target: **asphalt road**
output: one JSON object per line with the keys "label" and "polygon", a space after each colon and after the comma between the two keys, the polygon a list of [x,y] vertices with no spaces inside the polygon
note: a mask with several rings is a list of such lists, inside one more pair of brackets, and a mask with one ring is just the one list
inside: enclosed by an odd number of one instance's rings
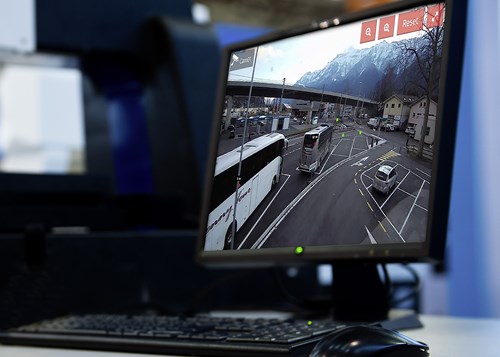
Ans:
{"label": "asphalt road", "polygon": [[[302,141],[302,137],[290,138],[288,150],[284,158],[283,173],[278,186],[269,194],[239,231],[236,236],[235,245],[238,249],[249,248],[346,244],[363,244],[421,242],[425,239],[426,217],[427,212],[430,176],[430,164],[408,157],[404,148],[406,137],[403,132],[382,133],[379,145],[371,147],[372,135],[378,134],[365,127],[356,127],[356,130],[334,134],[334,146],[328,158],[317,173],[311,174],[301,172],[297,169]],[[382,164],[388,164],[396,167],[398,175],[395,187],[387,196],[374,191],[371,186],[376,170]]]}

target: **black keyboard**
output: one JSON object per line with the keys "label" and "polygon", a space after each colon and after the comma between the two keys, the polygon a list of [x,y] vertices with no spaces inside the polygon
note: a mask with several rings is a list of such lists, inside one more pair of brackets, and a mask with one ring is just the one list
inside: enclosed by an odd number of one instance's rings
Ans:
{"label": "black keyboard", "polygon": [[269,319],[229,318],[200,315],[195,317],[175,317],[140,315],[136,316],[124,315],[91,314],[87,315],[73,315],[24,326],[4,332],[0,332],[0,342],[6,344],[15,344],[71,348],[114,351],[180,355],[219,356],[307,356],[322,336],[346,325],[333,322]]}

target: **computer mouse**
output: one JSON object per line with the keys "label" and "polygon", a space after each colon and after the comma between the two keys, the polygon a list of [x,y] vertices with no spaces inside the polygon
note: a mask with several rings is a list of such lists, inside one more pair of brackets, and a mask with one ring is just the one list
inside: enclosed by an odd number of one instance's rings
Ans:
{"label": "computer mouse", "polygon": [[401,357],[429,357],[429,347],[424,343],[416,341],[396,331],[384,328],[374,325],[358,325],[343,328],[335,331],[327,335],[320,340],[311,352],[310,357]]}

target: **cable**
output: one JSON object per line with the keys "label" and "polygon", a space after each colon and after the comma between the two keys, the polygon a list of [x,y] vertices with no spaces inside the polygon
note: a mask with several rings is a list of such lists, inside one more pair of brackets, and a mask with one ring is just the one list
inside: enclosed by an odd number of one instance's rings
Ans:
{"label": "cable", "polygon": [[279,269],[273,266],[270,271],[275,282],[278,288],[288,302],[293,305],[300,310],[303,310],[307,312],[311,312],[311,311],[323,313],[330,310],[332,306],[332,302],[330,294],[327,298],[319,296],[315,298],[310,296],[298,297],[290,292],[279,273]]}
{"label": "cable", "polygon": [[305,305],[305,300],[299,298],[290,293],[290,292],[287,288],[283,282],[282,278],[279,276],[278,269],[275,267],[271,267],[270,270],[272,276],[274,281],[282,294],[283,294],[286,300],[287,300],[294,305],[300,307]]}
{"label": "cable", "polygon": [[399,298],[392,300],[391,303],[392,306],[396,306],[410,299],[414,299],[417,297],[420,290],[421,284],[420,278],[418,274],[413,267],[412,267],[408,264],[405,263],[400,265],[407,270],[413,278],[414,280],[414,285],[412,290],[407,294]]}
{"label": "cable", "polygon": [[389,273],[388,272],[387,267],[385,263],[384,263],[380,265],[384,274],[384,278],[385,284],[386,293],[387,293],[389,297],[392,292],[393,288]]}
{"label": "cable", "polygon": [[239,270],[232,273],[226,274],[222,277],[214,281],[202,289],[189,303],[185,310],[184,315],[189,316],[199,312],[199,308],[203,301],[215,291],[216,292],[218,291],[233,280],[237,279],[238,280],[249,276],[255,272],[252,270]]}

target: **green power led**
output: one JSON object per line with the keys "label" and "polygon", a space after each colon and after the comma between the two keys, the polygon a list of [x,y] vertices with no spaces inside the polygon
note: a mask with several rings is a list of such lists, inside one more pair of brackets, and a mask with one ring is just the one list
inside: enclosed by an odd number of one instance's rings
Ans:
{"label": "green power led", "polygon": [[299,246],[295,248],[295,254],[298,255],[302,254],[304,252],[304,248],[300,246]]}

